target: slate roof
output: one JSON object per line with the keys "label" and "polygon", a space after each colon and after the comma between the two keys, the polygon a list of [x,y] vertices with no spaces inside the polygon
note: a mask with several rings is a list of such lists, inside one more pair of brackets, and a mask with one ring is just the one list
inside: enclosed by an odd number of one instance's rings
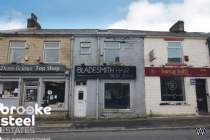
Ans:
{"label": "slate roof", "polygon": [[108,29],[104,30],[98,29],[17,29],[15,30],[0,30],[0,36],[82,36],[80,35],[89,36],[108,36],[112,35],[127,36],[149,37],[181,37],[200,38],[206,38],[210,36],[210,33],[196,32],[184,32],[178,33],[162,31],[152,31],[136,30],[116,29]]}

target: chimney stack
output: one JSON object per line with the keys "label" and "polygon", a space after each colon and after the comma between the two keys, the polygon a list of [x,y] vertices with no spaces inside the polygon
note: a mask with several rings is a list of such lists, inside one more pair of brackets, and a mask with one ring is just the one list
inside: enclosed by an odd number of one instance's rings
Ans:
{"label": "chimney stack", "polygon": [[178,21],[170,28],[170,32],[178,33],[185,32],[184,27],[184,22],[182,21]]}
{"label": "chimney stack", "polygon": [[33,13],[31,13],[31,17],[27,19],[27,28],[36,29],[41,29],[41,27],[39,23],[37,21],[37,16]]}

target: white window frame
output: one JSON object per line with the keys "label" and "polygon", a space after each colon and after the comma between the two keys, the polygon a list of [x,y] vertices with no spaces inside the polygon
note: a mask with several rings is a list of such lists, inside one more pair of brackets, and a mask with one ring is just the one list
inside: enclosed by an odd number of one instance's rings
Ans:
{"label": "white window frame", "polygon": [[[14,52],[11,50],[15,49],[22,50],[23,48],[24,54],[23,59],[25,57],[25,53],[26,41],[22,40],[24,41],[20,40],[12,40],[11,42],[10,40],[9,47],[9,59],[10,63],[16,62],[14,63],[21,63],[19,62],[14,61],[13,56],[14,56]],[[24,44],[24,46],[22,47],[18,47],[12,46],[12,42],[23,42]]]}
{"label": "white window frame", "polygon": [[[167,44],[167,63],[172,64],[182,64],[184,62],[183,57],[183,45],[181,41],[168,41]],[[179,62],[170,62],[168,61],[169,57],[169,49],[181,49],[181,61]],[[180,43],[181,47],[182,48],[179,47],[175,47],[177,46],[171,47],[170,45],[170,48],[168,44],[170,43]]]}
{"label": "white window frame", "polygon": [[[42,60],[46,63],[60,63],[60,41],[44,41],[44,47],[43,56],[44,60]],[[45,50],[58,50],[58,61],[56,62],[50,62],[46,61],[46,55]],[[46,48],[45,44],[46,46],[45,42],[46,44],[48,42],[54,42],[58,43],[58,48],[54,48],[52,47],[50,48]]]}
{"label": "white window frame", "polygon": [[[122,112],[132,112],[132,95],[134,95],[130,92],[132,92],[131,87],[132,89],[132,83],[128,81],[123,81],[123,82],[119,80],[113,81],[105,80],[103,83],[103,111],[106,112],[113,112],[117,111]],[[129,101],[130,99],[129,104],[129,108],[127,109],[106,109],[105,106],[105,84],[108,83],[113,84],[111,83],[115,84],[113,83],[129,84],[129,98],[130,96]]]}
{"label": "white window frame", "polygon": [[[91,49],[92,43],[90,42],[89,42],[84,41],[80,42],[80,55],[87,55],[91,54]],[[89,48],[89,52],[82,52],[81,49],[84,48]],[[87,43],[91,45],[89,46],[82,46],[83,43]]]}
{"label": "white window frame", "polygon": [[[118,50],[120,53],[121,45],[120,41],[104,41],[104,55],[103,53],[104,58],[104,62],[107,63],[115,63],[115,61],[106,61],[106,57],[105,59],[106,54],[106,50]],[[117,47],[108,47],[106,46],[106,42],[116,42],[120,45],[116,48]],[[119,57],[120,57],[120,56],[119,55]]]}

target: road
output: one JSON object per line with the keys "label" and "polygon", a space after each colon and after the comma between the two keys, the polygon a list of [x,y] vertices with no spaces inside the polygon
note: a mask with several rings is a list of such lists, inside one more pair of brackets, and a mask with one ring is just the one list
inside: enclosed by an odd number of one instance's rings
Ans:
{"label": "road", "polygon": [[[15,138],[12,140],[200,140],[198,139],[205,140],[210,140],[210,130],[207,130],[204,136],[198,136],[195,130],[183,129],[184,130],[181,129],[177,130],[157,130],[137,131],[128,131],[108,132],[81,132],[61,133],[52,133],[46,134],[26,135],[11,136],[10,139]],[[3,138],[0,140],[10,140],[4,138],[9,138],[9,136],[0,136]]]}

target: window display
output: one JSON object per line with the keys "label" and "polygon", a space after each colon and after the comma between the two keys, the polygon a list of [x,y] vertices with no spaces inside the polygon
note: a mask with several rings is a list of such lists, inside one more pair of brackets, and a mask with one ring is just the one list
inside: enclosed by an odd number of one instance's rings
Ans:
{"label": "window display", "polygon": [[185,97],[184,99],[184,78],[180,77],[161,77],[161,100],[164,101],[184,101]]}
{"label": "window display", "polygon": [[53,108],[64,108],[64,104],[65,88],[65,82],[45,82],[45,92],[43,100],[44,102],[43,101],[43,106],[51,106]]}
{"label": "window display", "polygon": [[129,109],[130,107],[130,87],[129,83],[105,83],[105,109]]}
{"label": "window display", "polygon": [[19,93],[18,82],[0,82],[0,98],[4,98],[17,97]]}

